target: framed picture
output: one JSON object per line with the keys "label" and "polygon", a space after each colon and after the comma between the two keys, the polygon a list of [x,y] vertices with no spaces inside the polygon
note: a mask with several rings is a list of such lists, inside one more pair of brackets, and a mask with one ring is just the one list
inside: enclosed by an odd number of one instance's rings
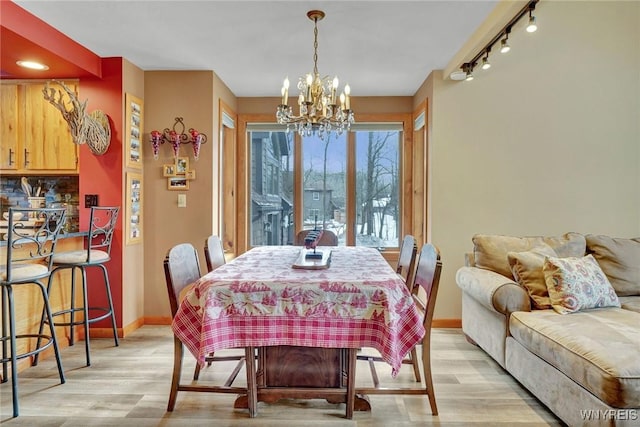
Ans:
{"label": "framed picture", "polygon": [[125,220],[126,242],[127,245],[142,243],[142,209],[143,205],[142,192],[142,173],[137,173],[127,172],[126,177],[126,216]]}
{"label": "framed picture", "polygon": [[167,186],[168,190],[188,190],[189,188],[189,180],[184,176],[177,176],[175,177],[171,177],[167,178]]}
{"label": "framed picture", "polygon": [[142,169],[142,149],[143,123],[143,104],[142,100],[128,93],[125,93],[125,122],[126,126],[125,143],[125,166],[138,169]]}
{"label": "framed picture", "polygon": [[189,168],[189,158],[187,157],[178,157],[176,160],[176,165],[175,174],[178,175],[185,175]]}
{"label": "framed picture", "polygon": [[188,180],[195,180],[196,178],[196,170],[187,170],[185,174],[185,178]]}
{"label": "framed picture", "polygon": [[176,175],[176,165],[174,164],[166,164],[164,165],[163,166],[163,177],[172,177]]}

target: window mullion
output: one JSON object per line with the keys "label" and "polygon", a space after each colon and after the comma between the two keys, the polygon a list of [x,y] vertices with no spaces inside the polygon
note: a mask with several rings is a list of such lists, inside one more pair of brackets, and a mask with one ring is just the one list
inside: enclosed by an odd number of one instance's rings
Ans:
{"label": "window mullion", "polygon": [[304,194],[303,187],[303,179],[304,173],[302,139],[298,133],[294,133],[294,199],[293,203],[294,207],[294,218],[295,234],[296,234],[303,229],[304,217],[303,194]]}
{"label": "window mullion", "polygon": [[346,246],[356,246],[356,197],[355,193],[356,183],[356,149],[355,132],[347,132],[347,171],[346,184],[347,188],[346,197],[346,218],[347,222],[346,233]]}

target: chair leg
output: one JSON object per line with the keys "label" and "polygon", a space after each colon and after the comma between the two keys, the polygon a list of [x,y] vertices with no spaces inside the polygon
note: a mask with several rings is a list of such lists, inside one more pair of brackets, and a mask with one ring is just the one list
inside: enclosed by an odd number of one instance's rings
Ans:
{"label": "chair leg", "polygon": [[357,349],[349,348],[347,351],[348,364],[347,367],[347,388],[346,411],[346,419],[352,419],[354,410],[355,400],[355,379],[356,371]]}
{"label": "chair leg", "polygon": [[[3,373],[6,369],[6,362],[11,362],[11,390],[13,402],[13,416],[14,418],[20,415],[20,406],[18,402],[18,361],[16,353],[18,346],[16,342],[16,336],[15,313],[13,303],[13,290],[10,285],[3,286],[3,305],[4,301],[5,291],[6,293],[8,308],[9,336],[6,335],[6,329],[4,313],[4,305],[2,313],[3,320],[2,325],[2,338],[4,343],[9,338],[9,351],[12,353],[10,358],[6,357],[6,352],[4,346],[2,355],[3,365]],[[2,378],[6,378],[6,374]]]}
{"label": "chair leg", "polygon": [[425,385],[427,392],[432,413],[433,416],[438,415],[438,411],[435,396],[435,392],[433,386],[430,357],[430,341],[428,337],[423,340],[422,352],[423,370],[424,368]]}
{"label": "chair leg", "polygon": [[2,338],[2,377],[1,382],[3,383],[8,381],[7,377],[8,373],[7,362],[8,364],[7,355],[7,319],[7,310],[6,312],[7,302],[5,286],[1,286],[0,289],[2,293],[1,302],[1,307],[2,309],[0,315],[2,316],[1,320]]}
{"label": "chair leg", "polygon": [[97,265],[102,269],[106,291],[108,301],[113,333],[114,338],[115,346],[119,346],[118,334],[117,332],[115,314],[113,306],[112,296],[110,288],[110,284],[107,270],[105,266],[101,264]]}
{"label": "chair leg", "polygon": [[[48,293],[43,284],[39,282],[34,282],[39,286],[41,290],[44,302],[44,308],[50,328],[50,333],[58,370],[60,379],[63,385],[66,381],[62,365],[60,353],[52,315],[49,300]],[[36,355],[39,355],[39,351]],[[40,337],[38,339],[40,342]],[[39,345],[36,347],[39,348]]]}
{"label": "chair leg", "polygon": [[411,349],[410,355],[410,359],[411,359],[414,372],[414,377],[415,375],[416,382],[420,382],[421,380],[417,354],[416,348],[415,347]]}
{"label": "chair leg", "polygon": [[[48,318],[46,312],[46,306],[43,305],[43,308],[38,332],[38,336],[36,346],[36,348],[40,348],[41,344],[41,341],[44,329],[44,325]],[[51,291],[52,281],[53,276],[57,269],[54,269],[49,276],[47,286],[47,295],[50,295]],[[37,366],[39,359],[40,353],[36,353],[34,357],[32,365]]]}
{"label": "chair leg", "polygon": [[[91,366],[90,355],[90,341],[89,318],[89,311],[87,289],[87,277],[85,268],[81,267],[80,269],[82,274],[82,284],[83,306],[84,326],[86,361],[86,367]],[[73,313],[72,315],[72,324],[73,322]],[[73,278],[72,281],[73,284]]]}
{"label": "chair leg", "polygon": [[170,413],[174,409],[176,401],[178,390],[180,383],[182,364],[184,349],[182,342],[174,335],[174,360],[172,380],[169,399],[167,409]]}
{"label": "chair leg", "polygon": [[245,347],[245,357],[247,377],[247,393],[249,417],[254,419],[257,415],[257,381],[256,376],[255,355],[255,351],[254,347]]}

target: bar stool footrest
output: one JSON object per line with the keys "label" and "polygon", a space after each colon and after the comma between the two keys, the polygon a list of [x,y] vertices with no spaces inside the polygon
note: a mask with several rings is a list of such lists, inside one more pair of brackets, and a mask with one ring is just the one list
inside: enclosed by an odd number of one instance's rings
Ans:
{"label": "bar stool footrest", "polygon": [[[35,339],[39,338],[46,341],[38,347],[28,352],[17,354],[16,357],[17,360],[32,356],[37,354],[51,346],[53,343],[53,339],[51,336],[42,334],[22,334],[15,336],[16,342],[21,339]],[[6,363],[11,362],[11,356],[6,358],[1,358],[0,363]],[[9,341],[11,337],[7,336],[8,337],[0,337],[0,342]]]}

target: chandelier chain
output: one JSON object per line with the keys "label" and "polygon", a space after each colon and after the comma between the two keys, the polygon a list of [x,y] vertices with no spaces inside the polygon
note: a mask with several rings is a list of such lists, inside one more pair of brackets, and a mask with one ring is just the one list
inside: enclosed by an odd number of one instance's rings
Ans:
{"label": "chandelier chain", "polygon": [[320,74],[318,72],[317,61],[318,55],[317,57],[318,39],[318,32],[317,23],[318,19],[314,17],[314,54],[313,58],[314,64],[314,75]]}

